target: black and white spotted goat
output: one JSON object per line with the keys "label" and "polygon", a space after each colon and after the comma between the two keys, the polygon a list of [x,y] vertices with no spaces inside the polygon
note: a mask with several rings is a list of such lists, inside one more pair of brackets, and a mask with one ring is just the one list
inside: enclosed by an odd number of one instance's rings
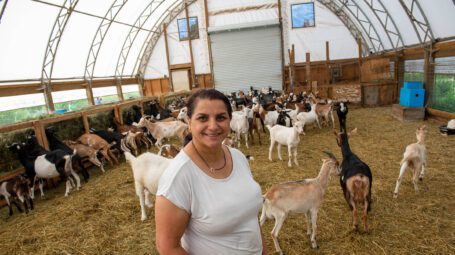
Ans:
{"label": "black and white spotted goat", "polygon": [[[35,182],[40,179],[47,179],[56,177],[60,177],[62,181],[66,182],[66,189],[65,196],[67,196],[72,186],[72,180],[69,178],[73,178],[76,182],[76,189],[80,189],[80,177],[72,170],[72,156],[76,154],[76,150],[72,155],[68,155],[65,151],[59,150],[47,151],[40,145],[38,143],[35,136],[28,136],[26,143],[15,143],[9,146],[10,151],[14,152],[17,154],[20,161],[25,168],[27,177],[31,183],[31,197],[34,198]],[[39,185],[41,196],[44,196],[42,180]]]}

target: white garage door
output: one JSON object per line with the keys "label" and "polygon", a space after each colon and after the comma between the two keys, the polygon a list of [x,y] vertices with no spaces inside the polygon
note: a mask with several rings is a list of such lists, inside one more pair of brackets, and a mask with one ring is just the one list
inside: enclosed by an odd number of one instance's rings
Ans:
{"label": "white garage door", "polygon": [[256,89],[270,86],[275,90],[282,90],[282,62],[280,36],[280,30],[278,25],[255,27],[228,30],[226,31],[210,31],[215,88],[223,92],[232,92],[240,90],[247,91],[251,85]]}

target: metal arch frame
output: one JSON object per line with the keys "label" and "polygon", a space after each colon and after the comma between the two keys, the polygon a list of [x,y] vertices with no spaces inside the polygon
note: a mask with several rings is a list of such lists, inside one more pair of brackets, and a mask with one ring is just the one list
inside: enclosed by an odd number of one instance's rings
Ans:
{"label": "metal arch frame", "polygon": [[[382,27],[386,33],[390,42],[390,44],[394,50],[400,47],[404,47],[404,45],[402,37],[400,32],[398,29],[394,20],[382,2],[382,0],[363,0],[369,7],[373,12],[380,23]],[[386,15],[385,20],[381,19],[380,15],[377,13],[382,13]],[[381,9],[379,9],[379,6],[375,5],[375,3],[379,3]],[[395,37],[395,40],[392,40],[392,37]],[[391,26],[388,25],[391,24]]]}
{"label": "metal arch frame", "polygon": [[154,48],[160,37],[163,32],[164,28],[162,24],[166,24],[166,25],[179,15],[185,8],[185,2],[189,5],[197,1],[197,0],[183,0],[179,3],[176,1],[172,6],[177,5],[171,9],[171,6],[167,9],[156,22],[153,29],[152,28],[153,33],[149,39],[145,40],[140,52],[143,52],[141,58],[136,62],[136,66],[138,66],[137,76],[141,81],[144,76],[146,67],[151,57]]}
{"label": "metal arch frame", "polygon": [[42,88],[44,91],[46,104],[49,112],[53,112],[55,109],[53,103],[51,92],[51,81],[52,73],[59,44],[63,33],[67,23],[71,15],[73,10],[77,5],[79,0],[66,0],[61,7],[53,26],[52,30],[50,34],[45,53],[42,70],[41,79]]}
{"label": "metal arch frame", "polygon": [[[136,29],[135,30],[133,26],[128,33],[127,37],[126,37],[122,46],[122,49],[119,55],[117,62],[115,73],[115,77],[117,85],[121,85],[123,81],[121,81],[125,66],[126,61],[129,55],[131,47],[135,40],[140,30],[141,29]],[[135,21],[134,26],[141,28],[145,25],[148,20],[152,15],[164,2],[164,0],[152,0],[144,9]],[[148,32],[150,33],[154,33],[153,29]],[[142,94],[141,90],[138,91]],[[154,7],[153,4],[157,4]],[[145,12],[148,11],[148,13]]]}
{"label": "metal arch frame", "polygon": [[97,30],[93,38],[91,46],[87,56],[86,64],[85,69],[84,78],[88,83],[87,91],[89,103],[94,106],[93,94],[92,89],[93,76],[96,63],[100,49],[103,43],[105,37],[111,25],[120,11],[125,5],[128,0],[115,0],[110,7],[99,25]]}
{"label": "metal arch frame", "polygon": [[[411,0],[411,6],[410,10],[404,1],[405,0],[399,0],[399,1],[406,13],[409,18],[418,38],[421,44],[425,43],[427,38],[428,38],[432,41],[436,40],[435,39],[430,24],[429,24],[425,14],[417,0]],[[415,9],[416,10],[417,10],[423,18],[425,20],[421,21],[417,20],[417,19],[414,14]],[[418,28],[424,33],[423,38]]]}
{"label": "metal arch frame", "polygon": [[354,39],[356,40],[359,38],[361,39],[363,47],[362,46],[364,56],[368,55],[368,54],[371,50],[371,46],[373,43],[366,38],[359,28],[359,27],[345,11],[344,9],[331,0],[318,0],[318,1],[335,14],[342,22],[345,26],[350,32]]}
{"label": "metal arch frame", "polygon": [[[339,0],[342,6],[346,8],[351,14],[359,23],[365,33],[368,37],[372,43],[373,47],[375,53],[381,51],[385,50],[382,40],[377,31],[376,28],[371,21],[362,8],[359,7],[357,3],[353,0]],[[354,10],[351,8],[355,8]],[[363,15],[363,17],[360,16]]]}

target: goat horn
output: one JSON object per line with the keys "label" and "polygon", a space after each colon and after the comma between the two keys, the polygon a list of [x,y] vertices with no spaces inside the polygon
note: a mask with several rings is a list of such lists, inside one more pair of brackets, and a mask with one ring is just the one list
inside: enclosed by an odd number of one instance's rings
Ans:
{"label": "goat horn", "polygon": [[333,153],[332,153],[329,151],[322,151],[329,156],[331,158],[336,160],[336,158]]}

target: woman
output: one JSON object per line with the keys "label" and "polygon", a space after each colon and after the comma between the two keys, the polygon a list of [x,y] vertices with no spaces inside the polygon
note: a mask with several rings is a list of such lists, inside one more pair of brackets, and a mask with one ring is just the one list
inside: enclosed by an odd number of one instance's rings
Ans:
{"label": "woman", "polygon": [[232,116],[232,109],[227,98],[219,91],[212,89],[206,89],[195,92],[187,102],[190,131],[192,135],[192,139],[177,156],[166,170],[160,180],[156,201],[155,217],[156,225],[156,243],[158,251],[163,254],[265,254],[265,246],[262,241],[262,237],[257,215],[262,205],[261,187],[254,181],[245,156],[239,151],[222,145],[222,141],[226,138],[230,131],[230,120]]}

